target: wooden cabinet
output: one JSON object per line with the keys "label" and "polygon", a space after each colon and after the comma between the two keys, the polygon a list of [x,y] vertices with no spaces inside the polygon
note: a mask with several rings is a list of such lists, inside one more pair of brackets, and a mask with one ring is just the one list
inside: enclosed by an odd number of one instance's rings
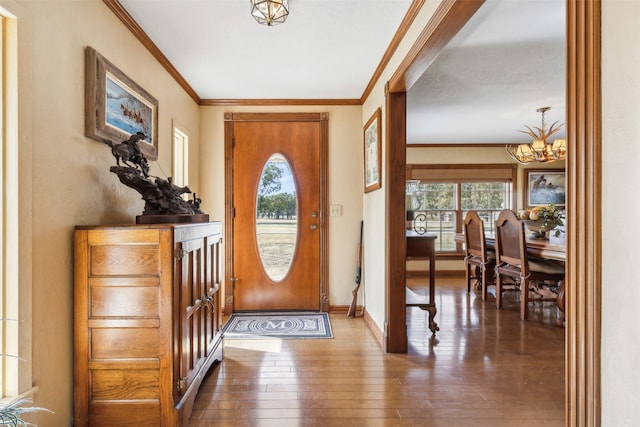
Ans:
{"label": "wooden cabinet", "polygon": [[187,426],[194,399],[203,378],[209,368],[223,357],[220,304],[221,266],[221,224],[216,222],[200,224],[176,225],[85,226],[76,227],[74,234],[74,287],[74,366],[75,426],[137,426]]}

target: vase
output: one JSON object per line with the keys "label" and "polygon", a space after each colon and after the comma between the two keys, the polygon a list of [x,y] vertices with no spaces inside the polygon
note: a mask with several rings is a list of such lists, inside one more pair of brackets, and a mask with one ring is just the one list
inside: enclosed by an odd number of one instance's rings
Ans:
{"label": "vase", "polygon": [[533,234],[529,237],[533,239],[549,240],[548,233],[549,231],[554,230],[555,226],[544,225],[544,222],[539,220],[524,220],[526,226]]}

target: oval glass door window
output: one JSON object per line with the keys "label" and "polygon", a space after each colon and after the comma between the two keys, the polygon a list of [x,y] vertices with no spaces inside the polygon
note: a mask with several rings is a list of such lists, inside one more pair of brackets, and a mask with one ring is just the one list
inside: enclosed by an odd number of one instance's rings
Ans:
{"label": "oval glass door window", "polygon": [[259,256],[267,276],[274,281],[280,281],[287,275],[292,263],[297,241],[297,231],[298,203],[295,180],[289,163],[282,154],[276,153],[270,157],[263,168],[258,188],[256,204],[256,233]]}

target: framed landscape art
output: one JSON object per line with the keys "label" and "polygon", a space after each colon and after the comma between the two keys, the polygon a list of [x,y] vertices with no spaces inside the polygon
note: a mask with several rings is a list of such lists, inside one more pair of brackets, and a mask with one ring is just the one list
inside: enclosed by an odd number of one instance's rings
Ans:
{"label": "framed landscape art", "polygon": [[364,189],[365,193],[381,188],[381,110],[379,107],[370,119],[369,119],[364,128]]}
{"label": "framed landscape art", "polygon": [[565,169],[555,169],[533,170],[528,169],[524,171],[526,176],[525,185],[525,207],[538,206],[542,206],[550,204],[560,207],[565,207],[565,191],[566,187],[565,182]]}
{"label": "framed landscape art", "polygon": [[158,101],[146,91],[91,47],[86,47],[86,54],[85,135],[99,141],[110,140],[115,143],[128,139],[133,134],[141,132],[146,136],[139,143],[139,147],[147,159],[156,161],[158,153],[157,131],[158,127]]}

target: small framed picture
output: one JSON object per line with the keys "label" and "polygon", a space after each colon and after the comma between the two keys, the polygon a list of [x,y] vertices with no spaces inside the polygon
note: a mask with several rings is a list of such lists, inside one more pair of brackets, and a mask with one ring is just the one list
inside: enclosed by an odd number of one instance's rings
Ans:
{"label": "small framed picture", "polygon": [[566,189],[565,180],[565,169],[555,169],[533,170],[528,169],[524,171],[526,175],[525,200],[525,207],[536,206],[540,206],[552,204],[559,207],[565,207],[565,193]]}
{"label": "small framed picture", "polygon": [[365,193],[381,188],[381,110],[379,107],[364,127],[364,189]]}
{"label": "small framed picture", "polygon": [[128,139],[131,135],[141,132],[146,136],[139,142],[139,148],[148,160],[156,160],[158,155],[157,131],[158,127],[158,101],[105,58],[92,48],[86,47],[85,136],[99,141],[110,140],[115,143]]}

